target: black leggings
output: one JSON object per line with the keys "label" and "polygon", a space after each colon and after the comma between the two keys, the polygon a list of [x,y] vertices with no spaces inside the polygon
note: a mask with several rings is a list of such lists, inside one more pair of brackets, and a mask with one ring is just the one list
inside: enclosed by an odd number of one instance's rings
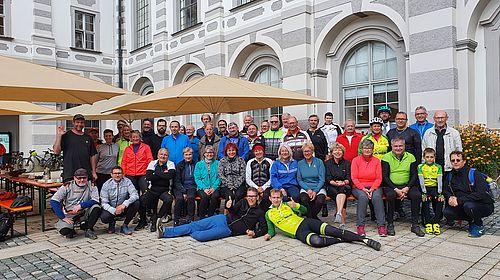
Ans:
{"label": "black leggings", "polygon": [[146,180],[146,176],[144,175],[140,175],[138,176],[126,176],[127,178],[131,180],[137,191],[139,195],[144,194],[147,189],[149,185],[148,181]]}
{"label": "black leggings", "polygon": [[325,247],[334,244],[342,242],[351,242],[356,241],[363,242],[363,237],[352,232],[347,230],[341,230],[335,227],[316,219],[305,218],[300,224],[296,232],[296,238],[304,243],[313,247]]}
{"label": "black leggings", "polygon": [[325,202],[326,198],[324,194],[318,194],[315,199],[311,201],[308,194],[304,192],[302,192],[299,197],[300,201],[300,204],[305,206],[307,209],[307,217],[316,219],[318,218],[317,216]]}
{"label": "black leggings", "polygon": [[215,212],[215,210],[219,208],[220,206],[220,200],[219,202],[220,195],[219,190],[215,190],[210,196],[206,194],[203,190],[198,190],[200,191],[197,191],[198,196],[201,198],[200,201],[198,213],[200,218],[204,218],[208,216],[213,216]]}
{"label": "black leggings", "polygon": [[[428,187],[426,188],[427,196],[428,196],[427,201],[423,202],[422,203],[422,209],[424,224],[435,224],[440,222],[443,216],[443,208],[444,202],[441,201],[441,202],[437,200],[438,193],[437,191],[437,187]],[[430,211],[430,207],[432,203],[432,205],[433,210],[434,214],[434,218],[431,218]]]}
{"label": "black leggings", "polygon": [[186,192],[187,198],[188,199],[184,200],[184,194],[180,191],[174,191],[175,198],[174,213],[174,221],[179,221],[181,214],[182,210],[186,207],[187,209],[187,213],[188,219],[193,220],[194,220],[195,206],[196,189],[187,189]]}
{"label": "black leggings", "polygon": [[126,208],[124,212],[123,212],[119,215],[114,215],[109,212],[105,210],[102,211],[100,217],[102,222],[106,224],[107,224],[111,223],[115,221],[115,217],[121,217],[125,216],[124,225],[128,225],[135,215],[139,209],[139,205],[140,205],[139,201],[137,200]]}
{"label": "black leggings", "polygon": [[98,187],[99,195],[100,193],[103,185],[109,178],[110,180],[111,176],[110,174],[97,173],[98,179],[97,177],[96,183],[97,189]]}
{"label": "black leggings", "polygon": [[[139,212],[141,221],[146,221],[146,215],[147,209],[152,209],[153,219],[155,219],[159,217],[163,217],[167,215],[171,215],[172,211],[172,207],[173,199],[167,190],[167,192],[160,193],[150,190],[149,190],[140,197],[140,208]],[[157,207],[158,209],[158,202],[160,198],[163,202],[159,212],[158,213]]]}
{"label": "black leggings", "polygon": [[232,199],[234,203],[235,203],[245,197],[247,189],[246,184],[243,184],[237,188],[232,190],[226,187],[221,187],[220,192],[222,197],[227,201],[229,198],[230,195]]}

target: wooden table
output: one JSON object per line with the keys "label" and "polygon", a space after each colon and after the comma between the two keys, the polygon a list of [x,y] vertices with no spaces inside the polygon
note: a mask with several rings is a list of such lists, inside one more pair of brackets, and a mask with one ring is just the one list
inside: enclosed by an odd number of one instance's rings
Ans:
{"label": "wooden table", "polygon": [[7,190],[12,190],[17,193],[19,188],[23,195],[27,194],[26,193],[26,189],[30,190],[32,202],[35,198],[34,191],[38,189],[39,205],[39,211],[41,215],[41,219],[42,225],[41,224],[42,231],[45,231],[45,217],[44,213],[46,208],[46,201],[47,190],[54,188],[58,188],[64,184],[58,182],[50,183],[43,183],[36,180],[24,177],[12,177],[6,174],[2,174],[0,177],[1,180],[5,180]]}

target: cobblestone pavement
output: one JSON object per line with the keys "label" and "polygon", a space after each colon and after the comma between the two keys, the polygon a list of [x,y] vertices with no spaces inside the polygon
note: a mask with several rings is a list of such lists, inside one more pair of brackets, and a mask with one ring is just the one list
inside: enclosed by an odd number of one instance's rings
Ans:
{"label": "cobblestone pavement", "polygon": [[[420,239],[409,231],[410,225],[403,221],[396,222],[396,236],[383,238],[377,236],[375,223],[367,222],[367,235],[382,242],[382,250],[378,252],[357,244],[339,244],[320,249],[308,247],[297,240],[278,235],[267,243],[261,239],[249,239],[243,236],[202,243],[187,237],[157,240],[155,233],[141,231],[129,236],[105,233],[105,225],[99,224],[97,230],[99,238],[95,240],[85,239],[81,230],[78,237],[70,240],[60,237],[54,229],[42,233],[39,229],[39,216],[29,217],[30,228],[28,237],[19,237],[0,243],[0,279],[32,278],[61,279],[86,279],[92,277],[100,279],[256,279],[434,279],[500,279],[500,203],[496,203],[496,213],[487,219],[488,234],[478,239],[467,238],[466,224],[449,228],[444,225],[440,236],[428,235]],[[354,229],[354,205],[348,205],[348,229]],[[23,222],[19,219],[16,224],[17,231],[22,232]],[[330,209],[330,216],[324,220],[331,222],[334,213]]]}

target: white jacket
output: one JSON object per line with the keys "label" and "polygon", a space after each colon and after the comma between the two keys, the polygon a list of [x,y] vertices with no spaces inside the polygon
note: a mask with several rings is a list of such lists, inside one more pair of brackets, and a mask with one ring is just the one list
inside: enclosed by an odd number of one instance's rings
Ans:
{"label": "white jacket", "polygon": [[[449,157],[452,151],[462,151],[462,143],[459,132],[455,129],[450,126],[446,126],[446,131],[443,137],[444,141],[444,151],[445,163],[444,170],[449,172],[452,168],[451,163]],[[435,131],[435,126],[433,126],[426,131],[423,137],[422,142],[422,152],[426,148],[431,148],[436,149],[436,145],[437,135]]]}

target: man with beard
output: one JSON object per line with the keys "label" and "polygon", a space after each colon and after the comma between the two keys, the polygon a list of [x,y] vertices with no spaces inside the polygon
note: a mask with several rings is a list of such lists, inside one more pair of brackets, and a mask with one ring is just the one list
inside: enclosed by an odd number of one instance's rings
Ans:
{"label": "man with beard", "polygon": [[86,169],[88,174],[92,174],[93,180],[97,179],[96,166],[96,157],[97,151],[92,139],[88,134],[85,134],[83,130],[85,126],[85,120],[84,116],[80,114],[76,114],[73,118],[73,128],[65,133],[63,125],[59,125],[57,129],[55,142],[53,146],[54,153],[58,155],[63,151],[63,159],[64,163],[63,168],[63,182],[67,182],[72,180],[75,171],[80,168]]}
{"label": "man with beard", "polygon": [[389,130],[396,127],[396,124],[390,122],[391,114],[391,109],[389,106],[385,105],[379,107],[377,111],[378,117],[382,119],[383,120],[382,129],[382,134],[385,135],[387,134]]}

